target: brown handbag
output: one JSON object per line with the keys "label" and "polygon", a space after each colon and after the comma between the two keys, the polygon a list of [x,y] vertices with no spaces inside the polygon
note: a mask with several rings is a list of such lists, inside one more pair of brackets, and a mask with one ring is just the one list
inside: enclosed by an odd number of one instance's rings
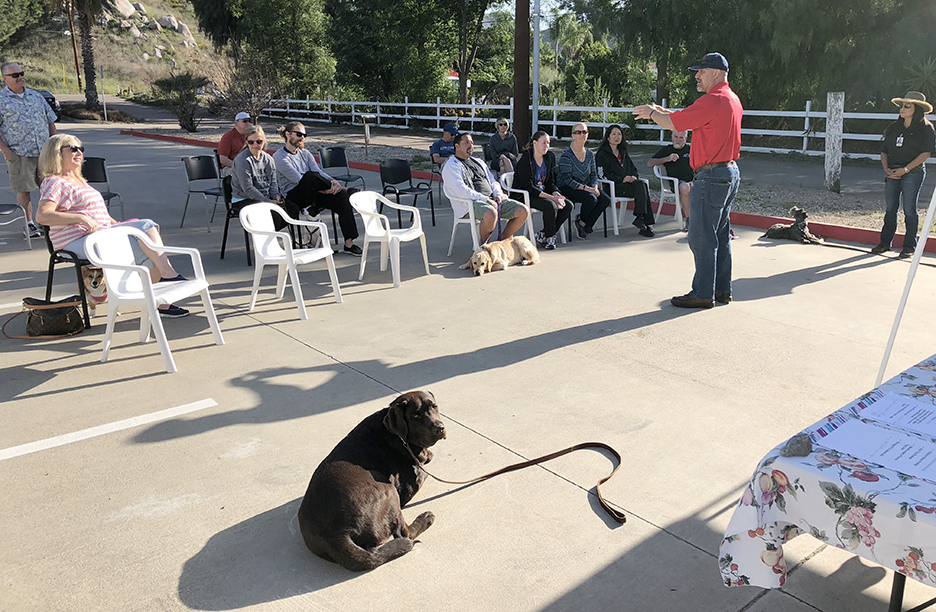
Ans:
{"label": "brown handbag", "polygon": [[[82,301],[77,295],[58,301],[49,301],[32,298],[23,298],[23,310],[7,320],[0,331],[7,337],[13,339],[53,339],[66,337],[78,334],[85,329],[84,321],[81,313]],[[7,325],[23,313],[27,313],[25,336],[12,336],[6,333]]]}

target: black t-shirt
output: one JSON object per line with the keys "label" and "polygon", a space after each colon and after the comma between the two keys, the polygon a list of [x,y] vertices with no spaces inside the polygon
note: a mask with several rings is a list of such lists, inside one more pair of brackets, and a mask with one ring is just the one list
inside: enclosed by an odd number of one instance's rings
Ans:
{"label": "black t-shirt", "polygon": [[475,191],[482,193],[487,197],[491,197],[493,193],[485,171],[478,161],[472,158],[465,160],[460,160],[464,165],[468,173],[468,177]]}
{"label": "black t-shirt", "polygon": [[674,162],[668,162],[664,164],[668,176],[677,178],[682,181],[693,182],[694,174],[689,163],[690,149],[690,144],[688,143],[681,149],[677,149],[670,144],[665,146],[652,156],[653,158],[660,159],[665,158],[674,153],[680,155],[679,161]]}
{"label": "black t-shirt", "polygon": [[928,152],[932,155],[936,155],[936,133],[932,124],[921,122],[914,122],[908,128],[901,122],[896,126],[892,127],[886,132],[882,142],[881,152],[888,155],[888,167],[893,168],[905,167],[923,152]]}

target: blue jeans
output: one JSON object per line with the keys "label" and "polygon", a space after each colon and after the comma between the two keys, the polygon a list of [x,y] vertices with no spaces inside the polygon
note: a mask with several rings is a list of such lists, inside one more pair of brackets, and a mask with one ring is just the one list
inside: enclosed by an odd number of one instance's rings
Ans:
{"label": "blue jeans", "polygon": [[911,172],[898,179],[885,179],[885,186],[884,190],[886,209],[883,228],[881,232],[880,244],[889,248],[891,244],[897,228],[897,218],[902,199],[906,228],[906,233],[903,244],[902,250],[911,251],[915,249],[919,222],[917,206],[920,189],[925,178],[925,169],[921,167],[920,171]]}
{"label": "blue jeans", "polygon": [[738,166],[729,166],[705,171],[696,175],[690,197],[689,235],[688,241],[695,260],[695,272],[692,283],[692,296],[704,300],[714,300],[714,292],[731,293],[732,258],[729,233],[730,229],[729,217],[732,203],[738,189],[740,178]]}

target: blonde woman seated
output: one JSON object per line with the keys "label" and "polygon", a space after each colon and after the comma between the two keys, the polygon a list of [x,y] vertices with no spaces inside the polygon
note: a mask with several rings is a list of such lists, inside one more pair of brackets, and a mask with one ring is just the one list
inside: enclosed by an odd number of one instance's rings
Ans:
{"label": "blonde woman seated", "polygon": [[[81,171],[84,148],[75,136],[67,134],[58,134],[49,138],[42,147],[39,158],[39,170],[44,178],[40,187],[40,199],[36,216],[39,223],[49,226],[49,236],[54,248],[70,251],[83,258],[87,258],[86,243],[87,237],[96,231],[116,226],[129,226],[144,232],[153,243],[162,245],[158,224],[147,219],[118,222],[111,218],[101,194],[84,180]],[[152,282],[168,282],[185,280],[171,265],[165,253],[149,249],[145,244],[133,242],[153,264],[150,273]],[[160,306],[160,316],[166,318],[179,318],[190,314],[187,310],[171,304]]]}
{"label": "blonde woman seated", "polygon": [[[237,211],[250,204],[261,202],[270,202],[282,206],[291,218],[298,219],[299,207],[294,203],[285,201],[281,192],[274,158],[263,150],[266,141],[264,130],[259,126],[252,126],[246,130],[245,135],[247,147],[235,157],[232,175],[232,208]],[[280,230],[288,225],[278,214],[272,214],[275,230]]]}

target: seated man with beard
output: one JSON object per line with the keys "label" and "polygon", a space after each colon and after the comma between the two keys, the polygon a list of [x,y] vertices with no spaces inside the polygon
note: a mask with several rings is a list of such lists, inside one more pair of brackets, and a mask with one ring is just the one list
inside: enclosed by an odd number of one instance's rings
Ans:
{"label": "seated man with beard", "polygon": [[311,216],[316,216],[323,209],[331,210],[338,218],[342,234],[345,239],[344,252],[361,257],[362,249],[353,242],[359,235],[353,209],[349,201],[350,191],[328,175],[320,168],[311,152],[305,150],[306,130],[301,122],[293,121],[278,130],[285,140],[284,147],[275,152],[273,157],[277,171],[279,185],[287,200],[295,204],[300,210],[309,208]]}

